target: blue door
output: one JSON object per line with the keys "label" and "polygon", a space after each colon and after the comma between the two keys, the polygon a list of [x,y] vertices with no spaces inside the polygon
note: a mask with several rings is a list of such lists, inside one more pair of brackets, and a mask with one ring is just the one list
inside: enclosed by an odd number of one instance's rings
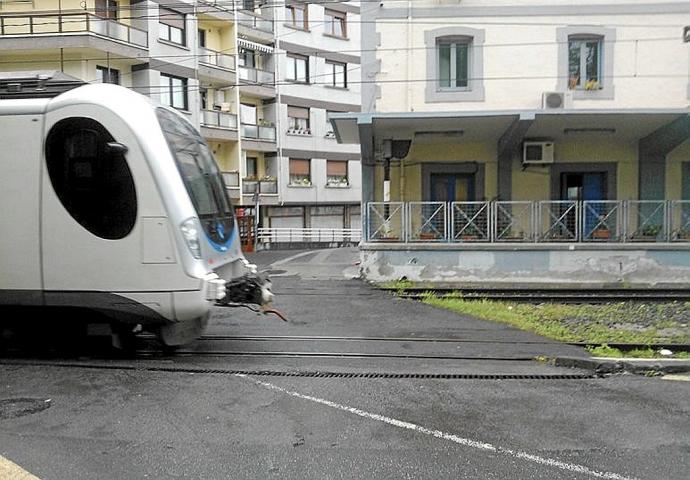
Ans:
{"label": "blue door", "polygon": [[[564,173],[562,177],[562,199],[574,201],[595,201],[606,200],[606,173],[602,172],[588,172],[586,173]],[[599,222],[599,216],[607,213],[606,205],[599,204],[589,208],[585,211],[584,228],[584,238],[589,238]],[[572,221],[574,223],[574,217]]]}

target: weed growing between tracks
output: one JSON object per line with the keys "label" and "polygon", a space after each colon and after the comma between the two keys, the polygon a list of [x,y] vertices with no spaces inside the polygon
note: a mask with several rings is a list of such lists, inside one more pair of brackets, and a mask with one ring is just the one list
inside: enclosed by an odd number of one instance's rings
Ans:
{"label": "weed growing between tracks", "polygon": [[[667,302],[657,303],[621,302],[602,304],[560,304],[556,303],[530,304],[485,300],[467,300],[456,294],[441,296],[426,294],[423,299],[424,303],[492,321],[503,323],[559,341],[570,342],[585,342],[594,344],[619,343],[651,344],[655,343],[686,344],[690,341],[690,302]],[[657,357],[658,353],[650,349],[626,352],[625,356],[635,356],[643,358]],[[610,356],[615,356],[614,350],[607,346]],[[675,358],[684,357],[677,354]]]}

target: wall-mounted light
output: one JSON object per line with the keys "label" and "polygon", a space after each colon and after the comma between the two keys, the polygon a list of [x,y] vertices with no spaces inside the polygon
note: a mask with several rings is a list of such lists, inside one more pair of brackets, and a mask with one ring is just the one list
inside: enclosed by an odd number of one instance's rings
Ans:
{"label": "wall-mounted light", "polygon": [[441,138],[454,138],[462,136],[465,132],[462,130],[450,130],[446,131],[419,131],[415,132],[415,138],[417,139],[430,138],[428,139]]}
{"label": "wall-mounted light", "polygon": [[601,128],[591,127],[589,128],[565,128],[562,132],[566,135],[592,134],[599,135],[612,135],[616,133],[616,128]]}

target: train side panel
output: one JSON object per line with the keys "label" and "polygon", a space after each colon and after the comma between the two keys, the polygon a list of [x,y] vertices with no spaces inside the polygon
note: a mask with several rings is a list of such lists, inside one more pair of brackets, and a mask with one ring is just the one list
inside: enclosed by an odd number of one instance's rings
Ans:
{"label": "train side panel", "polygon": [[0,304],[42,304],[42,295],[39,213],[39,178],[42,141],[42,128],[43,118],[41,114],[11,114],[3,115],[0,111],[0,193],[2,197],[0,209]]}

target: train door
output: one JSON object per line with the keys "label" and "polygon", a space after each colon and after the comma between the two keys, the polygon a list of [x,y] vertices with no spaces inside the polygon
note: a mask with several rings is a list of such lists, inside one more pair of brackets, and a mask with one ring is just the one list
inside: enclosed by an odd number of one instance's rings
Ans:
{"label": "train door", "polygon": [[[45,157],[42,191],[42,254],[45,289],[49,291],[68,292],[130,292],[162,287],[150,277],[142,260],[142,250],[146,252],[146,246],[142,246],[142,231],[160,229],[159,237],[169,239],[164,212],[157,195],[135,135],[121,119],[105,108],[89,105],[66,107],[49,114],[46,124]],[[170,243],[162,241],[163,249],[154,253],[164,263],[174,263],[175,256]],[[157,214],[163,226],[136,220],[142,214],[155,220]]]}
{"label": "train door", "polygon": [[0,221],[2,225],[0,233],[0,304],[42,304],[41,288],[39,222],[39,199],[40,159],[42,116],[38,111],[34,113],[0,115],[0,191],[3,201],[0,210]]}

